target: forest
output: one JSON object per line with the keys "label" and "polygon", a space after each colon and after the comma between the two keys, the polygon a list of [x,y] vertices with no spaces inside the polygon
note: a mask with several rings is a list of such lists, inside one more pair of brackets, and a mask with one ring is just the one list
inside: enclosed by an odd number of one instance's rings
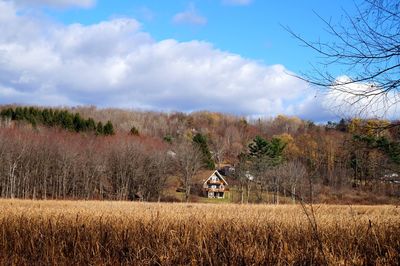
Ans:
{"label": "forest", "polygon": [[[100,109],[93,106],[62,108],[5,105],[0,107],[0,197],[7,198],[40,199],[134,200],[139,194],[146,201],[190,201],[193,194],[197,193],[194,176],[203,169],[218,169],[227,165],[232,166],[235,172],[231,173],[232,187],[242,196],[236,201],[257,203],[266,202],[279,204],[281,198],[295,201],[326,203],[360,203],[377,204],[398,202],[400,195],[400,122],[374,119],[345,119],[319,124],[293,117],[280,115],[273,118],[250,119],[243,117],[206,111],[189,113],[172,112],[168,113],[117,109]],[[173,179],[177,180],[185,195],[184,200],[169,192],[175,189]],[[265,194],[272,197],[266,201]]]}

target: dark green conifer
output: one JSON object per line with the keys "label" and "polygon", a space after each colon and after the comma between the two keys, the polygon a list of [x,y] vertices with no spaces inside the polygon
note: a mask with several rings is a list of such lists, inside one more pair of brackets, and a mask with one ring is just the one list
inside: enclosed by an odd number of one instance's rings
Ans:
{"label": "dark green conifer", "polygon": [[113,124],[112,125],[111,121],[106,121],[108,122],[104,125],[103,132],[104,135],[114,135],[114,131]]}
{"label": "dark green conifer", "polygon": [[98,122],[96,129],[96,135],[103,135],[103,126],[102,122]]}
{"label": "dark green conifer", "polygon": [[203,161],[205,165],[206,165],[208,169],[214,169],[215,167],[214,161],[212,159],[211,153],[210,153],[207,142],[207,138],[201,134],[199,133],[197,133],[193,138],[193,142],[201,149],[203,156]]}

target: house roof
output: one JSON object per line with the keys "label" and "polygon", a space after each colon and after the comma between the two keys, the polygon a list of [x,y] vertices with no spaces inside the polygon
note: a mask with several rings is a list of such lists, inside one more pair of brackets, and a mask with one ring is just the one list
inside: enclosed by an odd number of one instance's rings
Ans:
{"label": "house roof", "polygon": [[216,170],[201,170],[194,176],[193,176],[192,180],[194,183],[203,184],[203,182],[209,178],[214,172]]}
{"label": "house roof", "polygon": [[219,170],[216,170],[212,172],[208,177],[208,178],[205,179],[203,183],[206,183],[214,174],[222,180],[223,180],[223,181],[227,186],[228,184],[227,182],[223,177],[218,171]]}

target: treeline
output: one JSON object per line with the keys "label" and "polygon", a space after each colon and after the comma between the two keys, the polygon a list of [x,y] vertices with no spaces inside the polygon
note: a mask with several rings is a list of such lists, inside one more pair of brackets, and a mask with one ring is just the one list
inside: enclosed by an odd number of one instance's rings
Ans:
{"label": "treeline", "polygon": [[59,127],[63,129],[78,132],[94,132],[99,135],[114,135],[114,127],[110,120],[104,126],[101,121],[96,123],[94,119],[91,118],[83,119],[79,113],[72,113],[67,110],[50,109],[46,108],[42,109],[34,107],[17,107],[15,108],[9,107],[1,110],[0,115],[2,119],[9,119],[13,121],[24,121],[30,123],[34,128],[38,125],[42,125],[50,127]]}
{"label": "treeline", "polygon": [[36,132],[30,130],[2,129],[0,133],[0,196],[6,198],[66,199],[106,199],[123,200],[134,199],[136,193],[145,200],[158,200],[171,169],[163,144],[156,141],[134,141],[128,137],[110,138],[99,137],[95,138],[88,135],[76,134],[51,130]]}
{"label": "treeline", "polygon": [[337,123],[329,121],[326,126],[327,129],[334,129],[343,132],[350,133],[353,137],[353,141],[355,141],[363,144],[370,150],[379,150],[386,154],[391,161],[397,164],[400,164],[400,121],[395,121],[391,122],[384,120],[378,120],[372,119],[368,120],[356,119],[342,119]]}
{"label": "treeline", "polygon": [[291,198],[295,201],[300,199],[324,202],[382,203],[391,198],[400,198],[400,127],[393,121],[351,119],[319,125],[293,117],[279,116],[275,118],[251,120],[217,113],[201,112],[191,114],[142,112],[113,109],[97,109],[89,107],[82,107],[65,110],[53,110],[53,113],[67,112],[75,117],[77,113],[86,122],[92,117],[103,123],[109,120],[116,129],[116,135],[106,138],[92,134],[83,134],[72,127],[64,131],[53,130],[53,127],[65,128],[54,122],[50,125],[43,109],[39,108],[41,113],[35,120],[38,126],[43,125],[40,130],[33,130],[18,124],[10,125],[3,121],[9,121],[18,114],[22,123],[30,123],[26,114],[34,113],[35,108],[12,107],[14,112],[10,115],[9,106],[0,108],[3,119],[0,123],[0,162],[1,196],[5,197],[129,199],[138,193],[148,200],[164,199],[171,188],[167,180],[171,176],[179,179],[187,200],[194,191],[190,189],[195,185],[193,178],[201,168],[215,169],[230,163],[236,170],[231,176],[235,182],[230,183],[232,190],[239,191],[240,201],[280,203]]}

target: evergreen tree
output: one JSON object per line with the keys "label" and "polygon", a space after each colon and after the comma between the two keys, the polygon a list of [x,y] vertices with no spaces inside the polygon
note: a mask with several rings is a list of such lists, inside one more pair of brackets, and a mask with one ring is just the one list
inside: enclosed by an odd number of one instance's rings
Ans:
{"label": "evergreen tree", "polygon": [[77,132],[85,131],[86,129],[86,123],[81,117],[78,112],[74,115],[73,122],[74,130]]}
{"label": "evergreen tree", "polygon": [[[96,122],[91,118],[86,120],[81,117],[79,113],[73,114],[66,110],[55,110],[46,108],[42,110],[36,107],[16,107],[15,110],[13,108],[9,108],[3,109],[0,113],[0,117],[6,117],[12,120],[25,121],[29,123],[34,127],[37,125],[43,125],[51,127],[54,126],[58,126],[65,129],[78,132],[87,131],[97,131]],[[112,132],[113,135],[113,128],[109,125],[106,132]],[[102,124],[99,130],[103,135],[104,129]]]}
{"label": "evergreen tree", "polygon": [[87,130],[91,131],[95,131],[96,130],[96,126],[95,121],[91,118],[90,118],[86,120],[86,126]]}
{"label": "evergreen tree", "polygon": [[285,149],[286,145],[286,144],[282,139],[278,138],[272,138],[270,142],[268,155],[272,158],[274,159],[274,163],[277,164],[281,163],[283,158],[283,150]]}
{"label": "evergreen tree", "polygon": [[20,120],[28,120],[29,118],[29,111],[27,107],[23,107],[22,110],[22,119]]}
{"label": "evergreen tree", "polygon": [[73,131],[74,130],[73,115],[66,111],[62,111],[60,114],[60,118],[61,126],[65,129]]}
{"label": "evergreen tree", "polygon": [[347,132],[348,130],[348,121],[346,121],[346,120],[342,118],[338,124],[337,123],[336,129],[343,132]]}
{"label": "evergreen tree", "polygon": [[133,126],[130,131],[130,134],[136,136],[140,135],[139,134],[139,133],[138,129],[134,126]]}
{"label": "evergreen tree", "polygon": [[112,125],[111,121],[107,121],[107,122],[104,127],[103,130],[103,134],[106,135],[112,135],[116,134],[114,132],[113,123]]}
{"label": "evergreen tree", "polygon": [[193,142],[197,145],[198,145],[202,152],[203,156],[203,161],[205,165],[206,165],[208,169],[215,169],[215,165],[208,147],[207,140],[207,138],[201,134],[199,133],[197,133],[193,138]]}
{"label": "evergreen tree", "polygon": [[381,151],[388,156],[389,159],[394,163],[399,165],[400,163],[400,142],[398,141],[391,141],[387,138],[383,136],[381,137],[358,135],[354,135],[353,140],[360,143],[364,143],[368,149],[372,149],[370,150],[376,149]]}
{"label": "evergreen tree", "polygon": [[54,126],[55,124],[55,114],[53,109],[50,109],[49,112],[48,126]]}
{"label": "evergreen tree", "polygon": [[15,111],[11,108],[7,108],[7,109],[2,110],[0,114],[2,117],[6,117],[12,119],[14,112]]}
{"label": "evergreen tree", "polygon": [[249,144],[249,150],[250,156],[259,158],[267,154],[269,150],[269,142],[260,136],[256,136],[253,140],[253,142]]}
{"label": "evergreen tree", "polygon": [[103,135],[103,126],[102,122],[98,122],[96,129],[96,135]]}
{"label": "evergreen tree", "polygon": [[253,142],[249,144],[249,154],[253,159],[265,161],[266,158],[272,165],[276,165],[282,162],[283,156],[283,151],[287,144],[279,138],[272,138],[271,142],[257,135],[253,140]]}
{"label": "evergreen tree", "polygon": [[23,120],[23,111],[21,107],[17,107],[15,110],[14,115],[12,119],[15,120]]}
{"label": "evergreen tree", "polygon": [[163,140],[166,142],[171,144],[173,140],[173,137],[172,136],[168,134],[169,135],[164,136]]}
{"label": "evergreen tree", "polygon": [[42,112],[43,122],[43,124],[47,126],[51,126],[52,121],[52,117],[48,109],[44,109]]}

